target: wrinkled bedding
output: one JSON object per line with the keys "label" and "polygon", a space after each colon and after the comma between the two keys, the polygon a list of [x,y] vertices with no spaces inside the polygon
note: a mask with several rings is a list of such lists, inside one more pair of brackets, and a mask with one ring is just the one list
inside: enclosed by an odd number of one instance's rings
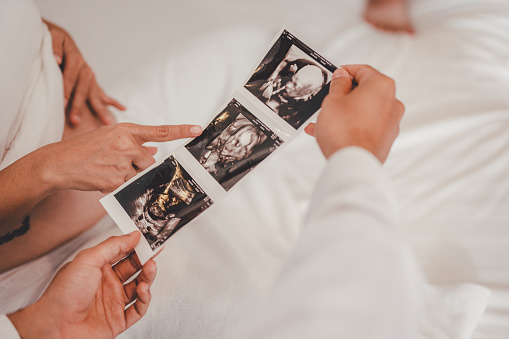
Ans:
{"label": "wrinkled bedding", "polygon": [[[288,16],[306,9],[308,15],[321,16],[320,25],[314,21],[294,20],[292,29],[303,40],[335,64],[364,63],[372,65],[397,81],[397,97],[407,106],[400,133],[385,166],[393,181],[401,202],[402,226],[428,282],[436,287],[472,283],[487,287],[492,294],[481,320],[473,319],[468,329],[459,334],[449,333],[445,323],[435,338],[464,338],[473,330],[472,338],[503,338],[509,331],[509,107],[509,4],[503,1],[467,0],[417,0],[412,2],[411,12],[417,31],[415,36],[385,34],[376,30],[361,20],[361,3],[345,1],[323,1],[311,8],[297,5],[285,8]],[[223,338],[263,300],[274,277],[299,235],[300,227],[314,183],[325,163],[312,137],[301,135],[276,155],[258,167],[230,192],[225,199],[181,230],[166,243],[166,248],[158,257],[158,277],[153,286],[153,300],[146,318],[124,334],[122,338]],[[118,115],[120,120],[151,124],[195,123],[205,125],[246,79],[265,51],[279,27],[262,24],[258,26],[234,26],[201,35],[174,47],[173,52],[140,69],[131,71],[113,90],[114,95],[129,107],[128,112]],[[107,234],[117,233],[112,221],[101,235],[90,236],[82,247],[98,242]],[[180,142],[173,142],[160,146],[159,157],[169,154]],[[210,14],[223,9],[210,6]]]}
{"label": "wrinkled bedding", "polygon": [[[493,295],[471,338],[500,338],[509,331],[509,216],[509,76],[509,6],[501,1],[436,1],[414,1],[412,11],[418,33],[414,36],[394,35],[378,32],[361,20],[358,6],[349,3],[333,5],[337,22],[326,31],[316,31],[303,23],[294,29],[301,38],[336,64],[365,63],[372,65],[397,81],[397,97],[407,106],[399,137],[386,164],[401,200],[402,225],[430,284],[441,285],[475,283],[489,288]],[[302,135],[251,174],[218,205],[170,239],[159,259],[159,277],[154,286],[154,301],[146,320],[127,333],[124,337],[135,337],[144,332],[151,336],[204,337],[222,337],[260,301],[299,233],[299,228],[313,184],[325,162],[311,137]],[[211,33],[183,45],[170,55],[131,77],[128,85],[117,87],[117,93],[131,109],[123,119],[154,123],[207,123],[210,118],[246,78],[267,47],[275,31],[258,27],[237,27]],[[171,143],[166,145],[168,152],[174,147]]]}

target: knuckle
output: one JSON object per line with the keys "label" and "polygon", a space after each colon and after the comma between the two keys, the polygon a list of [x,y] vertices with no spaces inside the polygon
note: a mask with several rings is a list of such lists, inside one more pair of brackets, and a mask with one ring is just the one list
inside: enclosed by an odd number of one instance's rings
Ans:
{"label": "knuckle", "polygon": [[125,183],[124,178],[121,178],[117,176],[118,177],[112,178],[112,179],[109,185],[109,188],[110,192],[114,191],[115,189],[119,187],[123,184]]}
{"label": "knuckle", "polygon": [[396,87],[395,81],[391,78],[389,77],[385,77],[384,75],[384,86],[386,90],[392,94],[395,93]]}
{"label": "knuckle", "polygon": [[130,135],[130,132],[134,125],[130,123],[127,123],[123,122],[125,123],[120,123],[114,126],[121,132],[119,133],[129,133]]}
{"label": "knuckle", "polygon": [[120,152],[125,154],[129,154],[131,152],[132,148],[132,138],[130,135],[119,133],[121,134],[116,134],[116,137],[114,147]]}
{"label": "knuckle", "polygon": [[113,133],[120,138],[120,137],[124,137],[124,138],[131,135],[131,124],[127,123],[120,123],[113,126]]}
{"label": "knuckle", "polygon": [[406,109],[404,104],[400,101],[398,99],[397,103],[399,115],[401,118],[404,114]]}
{"label": "knuckle", "polygon": [[[74,84],[75,80],[75,76],[71,74],[68,74],[64,75],[64,82],[67,82],[69,86],[72,86]],[[69,88],[69,90],[72,90],[72,88]]]}
{"label": "knuckle", "polygon": [[370,72],[377,72],[376,69],[371,66],[366,64],[363,64],[361,65],[362,67],[363,68]]}
{"label": "knuckle", "polygon": [[92,76],[92,72],[88,65],[84,64],[85,65],[82,65],[80,72],[84,79],[88,81],[91,80]]}
{"label": "knuckle", "polygon": [[147,156],[147,160],[148,166],[146,167],[153,165],[155,163],[155,159],[152,156],[148,155]]}
{"label": "knuckle", "polygon": [[171,131],[169,127],[170,126],[157,126],[155,130],[155,136],[158,138],[165,138],[171,135]]}
{"label": "knuckle", "polygon": [[118,163],[115,165],[117,170],[118,171],[117,176],[121,176],[129,172],[130,166],[131,168],[131,164],[126,161],[121,161],[123,162]]}

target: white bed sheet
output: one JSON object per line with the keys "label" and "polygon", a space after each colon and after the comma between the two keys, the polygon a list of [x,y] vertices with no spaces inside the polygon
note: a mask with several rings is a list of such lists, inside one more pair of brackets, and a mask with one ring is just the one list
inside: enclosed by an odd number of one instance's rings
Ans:
{"label": "white bed sheet", "polygon": [[[298,35],[337,65],[349,63],[369,63],[397,80],[399,97],[407,108],[400,135],[385,166],[393,179],[402,204],[403,225],[430,284],[476,283],[488,287],[493,293],[486,311],[471,338],[504,338],[509,331],[509,218],[509,4],[505,1],[465,0],[418,0],[410,2],[418,34],[414,37],[378,32],[361,20],[362,2],[324,0],[313,6],[304,6],[305,1],[275,4],[273,8],[285,11],[285,17],[306,15],[323,18],[318,26],[314,20],[293,25]],[[153,288],[153,301],[146,318],[124,334],[123,338],[222,338],[264,298],[268,287],[298,235],[301,222],[313,184],[325,162],[312,138],[302,135],[246,178],[222,201],[180,231],[166,243],[166,248],[157,258],[159,273]],[[150,124],[167,123],[206,123],[244,80],[260,58],[279,27],[265,23],[255,27],[232,27],[210,33],[175,48],[175,52],[122,80],[113,93],[130,108],[120,119]],[[261,15],[268,7],[252,6],[252,16]],[[177,143],[168,143],[160,154],[168,153]],[[225,8],[210,6],[210,15]]]}

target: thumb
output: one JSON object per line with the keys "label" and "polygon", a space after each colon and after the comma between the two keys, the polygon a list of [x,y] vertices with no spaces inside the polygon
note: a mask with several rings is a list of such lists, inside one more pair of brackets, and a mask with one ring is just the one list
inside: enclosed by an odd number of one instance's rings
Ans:
{"label": "thumb", "polygon": [[344,69],[340,67],[335,70],[333,74],[331,83],[329,93],[338,94],[346,94],[350,92],[352,88],[352,76]]}
{"label": "thumb", "polygon": [[192,137],[199,136],[202,132],[202,127],[195,125],[170,125],[152,126],[134,125],[133,123],[131,130],[132,135],[142,143],[151,141],[158,142],[163,142]]}
{"label": "thumb", "polygon": [[85,263],[91,266],[100,268],[107,264],[113,264],[123,258],[133,250],[137,244],[140,238],[140,231],[136,231],[125,235],[111,237],[94,247],[89,248],[82,251],[77,255],[74,261]]}

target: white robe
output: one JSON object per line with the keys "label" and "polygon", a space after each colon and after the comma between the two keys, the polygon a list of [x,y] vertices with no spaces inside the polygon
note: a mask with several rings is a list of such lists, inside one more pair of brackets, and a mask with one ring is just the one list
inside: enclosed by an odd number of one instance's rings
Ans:
{"label": "white robe", "polygon": [[0,6],[0,72],[0,170],[6,167],[23,156],[46,144],[61,140],[64,124],[62,75],[53,55],[51,36],[46,26],[42,21],[35,4],[29,0],[2,0]]}
{"label": "white robe", "polygon": [[[64,111],[62,74],[54,58],[51,36],[46,25],[41,20],[41,16],[32,0],[1,0],[0,6],[0,171],[27,154],[47,144],[61,140],[65,121]],[[32,303],[37,299],[56,270],[78,244],[82,244],[84,240],[74,240],[54,251],[53,255],[43,257],[0,274],[0,312],[10,312]]]}

